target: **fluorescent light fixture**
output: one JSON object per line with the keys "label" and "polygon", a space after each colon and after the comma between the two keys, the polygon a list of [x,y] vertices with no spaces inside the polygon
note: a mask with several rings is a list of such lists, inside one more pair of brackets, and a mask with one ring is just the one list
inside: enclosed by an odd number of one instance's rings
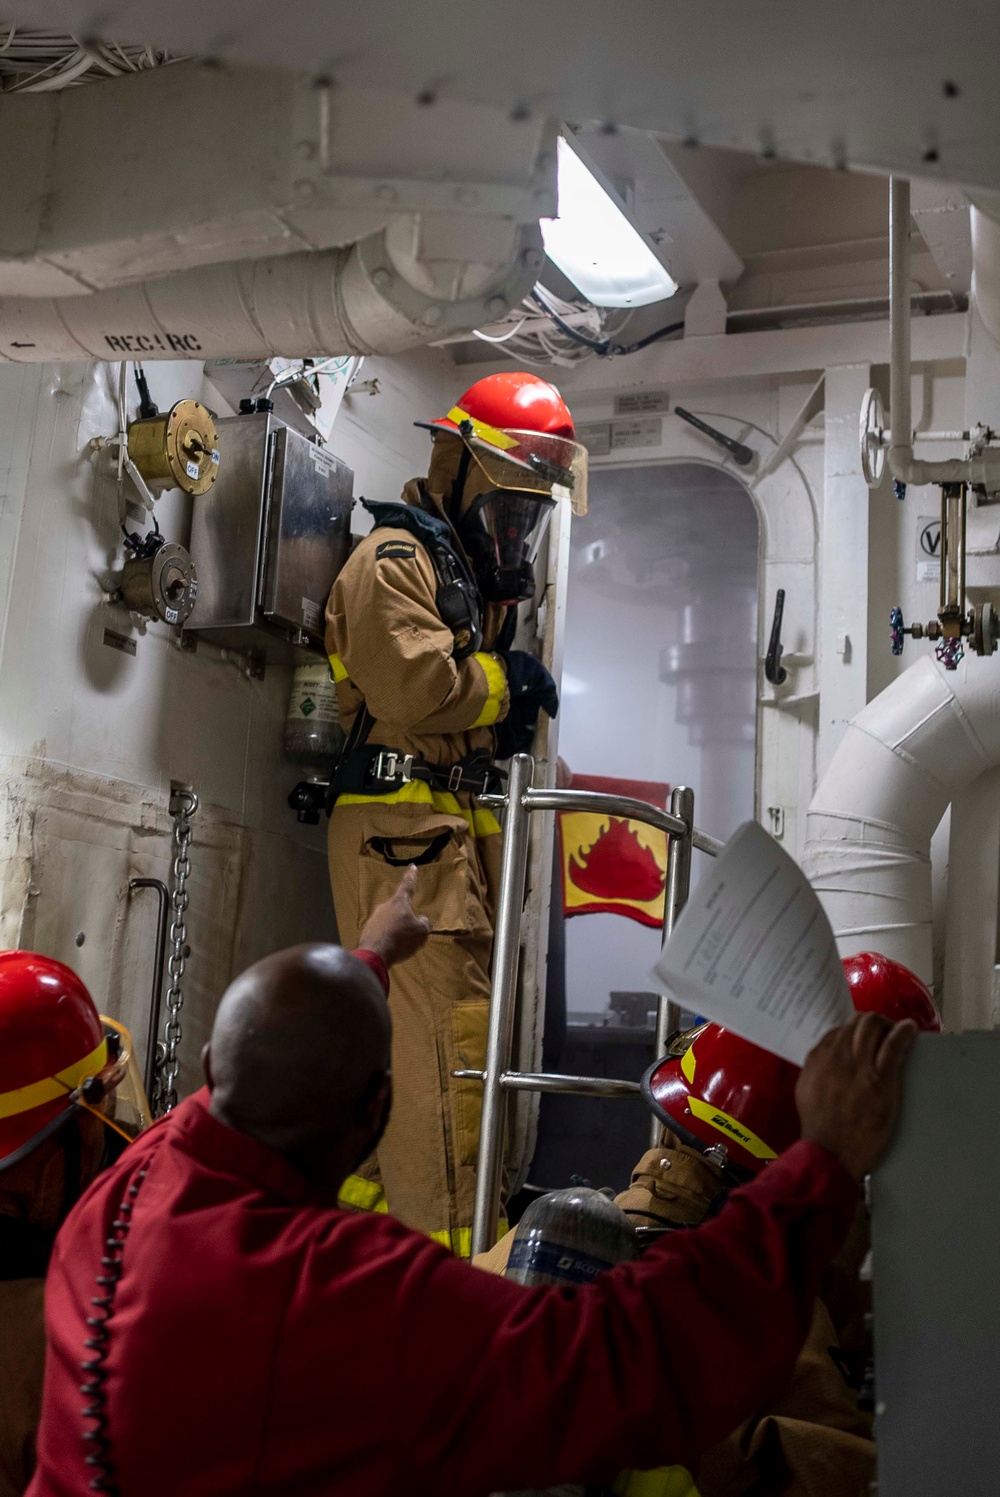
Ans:
{"label": "fluorescent light fixture", "polygon": [[593,305],[604,307],[638,307],[667,299],[677,291],[677,285],[642,235],[564,137],[558,137],[558,218],[540,221],[546,255]]}

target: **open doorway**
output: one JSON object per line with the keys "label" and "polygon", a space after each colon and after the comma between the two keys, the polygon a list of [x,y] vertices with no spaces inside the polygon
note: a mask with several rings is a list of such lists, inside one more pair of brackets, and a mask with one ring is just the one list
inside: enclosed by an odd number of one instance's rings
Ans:
{"label": "open doorway", "polygon": [[[688,785],[695,791],[696,821],[721,839],[754,814],[759,521],[750,494],[733,475],[705,463],[671,463],[599,470],[591,476],[589,514],[573,523],[560,730],[560,755],[573,774]],[[659,948],[659,930],[617,914],[593,913],[561,921],[557,912],[551,953],[545,1068],[564,1072],[638,1078],[653,1058],[650,1015],[655,1005],[649,974]],[[627,1103],[548,1097],[543,1100],[532,1181],[540,1185],[564,1185],[573,1173],[620,1188],[645,1145],[648,1123],[644,1108]]]}

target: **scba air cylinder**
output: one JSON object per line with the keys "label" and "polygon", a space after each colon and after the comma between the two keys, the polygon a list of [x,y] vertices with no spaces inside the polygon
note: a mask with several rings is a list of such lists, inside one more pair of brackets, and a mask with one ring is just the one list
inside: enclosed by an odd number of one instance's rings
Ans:
{"label": "scba air cylinder", "polygon": [[344,735],[340,724],[336,689],[328,662],[311,661],[298,666],[294,672],[284,735],[284,751],[289,760],[312,771],[328,771],[331,761],[339,755],[344,743]]}
{"label": "scba air cylinder", "polygon": [[526,1285],[591,1283],[598,1275],[618,1263],[637,1257],[635,1231],[623,1211],[602,1192],[584,1186],[549,1193],[529,1205],[517,1227],[505,1276]]}

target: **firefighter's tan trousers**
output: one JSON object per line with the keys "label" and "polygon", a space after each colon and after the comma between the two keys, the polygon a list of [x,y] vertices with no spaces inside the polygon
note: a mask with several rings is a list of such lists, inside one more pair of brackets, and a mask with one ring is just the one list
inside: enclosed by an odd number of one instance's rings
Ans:
{"label": "firefighter's tan trousers", "polygon": [[469,1252],[482,1091],[479,1081],[454,1081],[452,1069],[481,1069],[485,1062],[491,953],[501,840],[493,813],[475,807],[470,797],[432,792],[423,782],[413,782],[390,797],[341,796],[330,819],[329,848],[332,889],[341,942],[350,949],[372,909],[393,893],[408,862],[419,865],[413,909],[429,918],[432,932],[422,952],[391,971],[390,1005],[393,1019],[393,1109],[375,1159],[347,1180],[341,1198],[351,1205],[386,1210],[466,1257]]}

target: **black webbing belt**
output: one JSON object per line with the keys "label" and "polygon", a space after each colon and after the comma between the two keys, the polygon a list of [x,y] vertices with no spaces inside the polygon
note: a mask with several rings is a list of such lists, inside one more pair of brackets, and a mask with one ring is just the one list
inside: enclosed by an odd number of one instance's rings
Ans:
{"label": "black webbing belt", "polygon": [[478,795],[503,793],[506,773],[495,766],[488,753],[482,751],[471,754],[449,766],[442,766],[378,744],[364,745],[347,750],[339,765],[335,779],[335,794],[389,794],[414,781],[423,781],[437,791]]}

